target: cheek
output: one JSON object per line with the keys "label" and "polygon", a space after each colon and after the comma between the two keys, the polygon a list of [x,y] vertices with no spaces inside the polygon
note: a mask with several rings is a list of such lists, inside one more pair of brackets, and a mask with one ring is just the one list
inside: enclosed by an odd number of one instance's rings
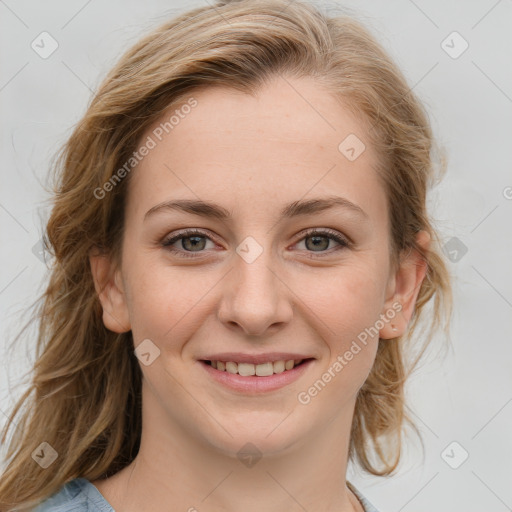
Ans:
{"label": "cheek", "polygon": [[[134,256],[125,260],[129,278],[127,283],[128,305],[133,335],[136,344],[147,337],[163,348],[171,340],[175,341],[189,337],[215,310],[222,298],[222,276],[226,273],[198,267],[175,267],[163,264],[161,259],[131,252]],[[284,279],[293,291],[286,299],[297,304],[297,313],[322,337],[332,360],[349,350],[352,342],[367,328],[375,324],[381,312],[384,291],[383,266],[378,264],[379,258],[367,254],[358,256],[336,267],[312,268],[302,271],[285,272]],[[365,354],[372,358],[371,350],[366,350]],[[364,357],[357,357],[362,363]]]}
{"label": "cheek", "polygon": [[375,325],[382,311],[385,282],[379,264],[367,261],[337,269],[336,272],[325,273],[325,278],[318,274],[304,280],[304,301],[312,310],[315,324],[314,329],[321,334],[327,352],[325,361],[320,365],[316,376],[319,380],[317,388],[322,390],[324,386],[330,388],[324,395],[325,399],[341,407],[346,401],[354,398],[366,379],[374,362],[379,341],[378,330]]}
{"label": "cheek", "polygon": [[149,258],[145,261],[131,260],[130,265],[133,270],[130,274],[128,285],[128,305],[133,334],[135,341],[146,338],[154,339],[157,344],[162,343],[165,338],[180,339],[179,334],[191,324],[198,326],[198,316],[204,315],[204,308],[208,302],[205,296],[209,289],[213,288],[218,280],[218,276],[213,276],[211,272],[195,272],[189,269],[166,266]]}
{"label": "cheek", "polygon": [[378,265],[367,262],[361,262],[353,265],[348,265],[331,270],[324,269],[326,272],[302,276],[302,298],[324,325],[329,338],[343,344],[347,342],[349,337],[355,336],[367,327],[374,324],[382,311],[383,299],[385,292],[385,283]]}

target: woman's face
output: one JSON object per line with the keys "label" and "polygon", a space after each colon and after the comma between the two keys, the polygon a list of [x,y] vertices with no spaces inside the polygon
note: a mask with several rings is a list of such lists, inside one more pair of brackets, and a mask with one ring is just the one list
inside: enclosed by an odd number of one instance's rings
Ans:
{"label": "woman's face", "polygon": [[[390,266],[386,195],[374,168],[378,160],[368,142],[362,124],[319,85],[307,79],[277,79],[253,97],[223,88],[201,89],[191,95],[196,101],[190,109],[174,107],[144,135],[141,143],[151,147],[132,173],[127,202],[121,265],[111,291],[112,307],[104,315],[106,326],[115,331],[131,330],[145,381],[143,400],[148,413],[166,421],[166,427],[193,437],[225,452],[235,453],[249,441],[263,452],[277,452],[313,437],[328,424],[349,424],[357,394],[372,367],[380,336],[391,337],[391,324],[400,325],[395,286],[396,280]],[[277,372],[274,376],[242,376],[208,366],[207,360],[261,363],[253,368],[260,373]],[[268,364],[276,360],[308,360],[293,370],[282,370],[283,363]],[[253,371],[250,365],[229,365],[230,371]],[[170,206],[187,200],[193,208]],[[178,108],[174,121],[162,128]]]}

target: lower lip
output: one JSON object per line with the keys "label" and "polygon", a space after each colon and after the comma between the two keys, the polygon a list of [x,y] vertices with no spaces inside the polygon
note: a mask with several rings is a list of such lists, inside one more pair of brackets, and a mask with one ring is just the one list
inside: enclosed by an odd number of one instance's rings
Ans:
{"label": "lower lip", "polygon": [[297,380],[308,368],[312,364],[314,360],[310,359],[297,366],[290,370],[286,370],[280,373],[262,377],[258,376],[241,376],[238,374],[233,374],[226,371],[221,371],[214,368],[208,363],[204,361],[199,361],[200,365],[205,369],[210,376],[218,382],[233,390],[245,393],[262,393],[277,390]]}

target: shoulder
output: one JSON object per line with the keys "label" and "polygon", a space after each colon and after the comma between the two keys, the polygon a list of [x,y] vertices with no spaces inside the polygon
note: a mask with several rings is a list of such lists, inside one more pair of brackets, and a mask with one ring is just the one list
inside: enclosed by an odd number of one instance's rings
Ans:
{"label": "shoulder", "polygon": [[60,490],[55,493],[40,504],[32,512],[114,512],[114,510],[105,499],[94,485],[84,478],[75,478],[62,486]]}
{"label": "shoulder", "polygon": [[364,497],[358,489],[354,487],[354,485],[347,481],[347,485],[350,489],[356,496],[364,508],[364,512],[379,512],[369,501],[369,500]]}

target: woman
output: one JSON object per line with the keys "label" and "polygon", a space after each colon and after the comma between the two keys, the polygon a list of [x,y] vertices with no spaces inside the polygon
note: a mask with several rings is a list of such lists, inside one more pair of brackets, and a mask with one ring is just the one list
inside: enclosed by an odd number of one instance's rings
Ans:
{"label": "woman", "polygon": [[[196,8],[162,25],[128,51],[108,76],[60,155],[54,207],[46,231],[55,262],[44,298],[33,383],[13,411],[3,439],[23,403],[35,392],[29,410],[19,418],[0,485],[0,510],[74,511],[243,510],[376,511],[345,476],[350,459],[373,475],[390,475],[397,468],[405,422],[404,383],[415,363],[407,355],[407,341],[420,344],[415,329],[425,319],[426,342],[449,314],[451,299],[448,275],[426,208],[426,192],[433,181],[432,136],[426,114],[394,64],[364,28],[348,17],[330,18],[306,2],[240,0]],[[433,302],[428,318],[423,308]]]}

